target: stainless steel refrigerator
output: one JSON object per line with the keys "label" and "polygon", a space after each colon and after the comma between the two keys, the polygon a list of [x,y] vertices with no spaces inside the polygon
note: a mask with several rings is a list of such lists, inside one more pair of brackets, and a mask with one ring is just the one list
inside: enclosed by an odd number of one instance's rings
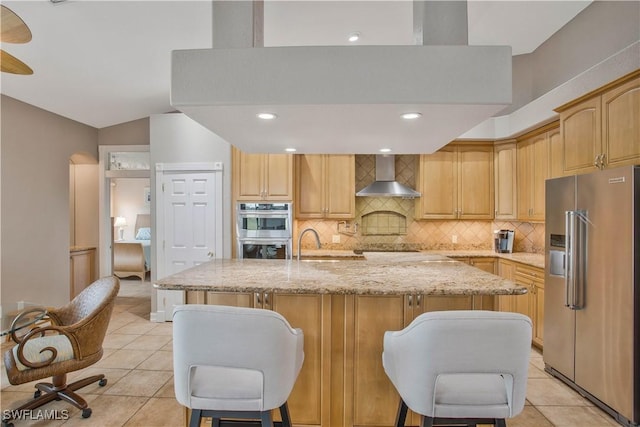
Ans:
{"label": "stainless steel refrigerator", "polygon": [[546,180],[544,349],[543,354],[546,371],[561,379],[614,417],[622,425],[637,426],[640,422],[640,183],[640,165],[594,172],[590,174]]}

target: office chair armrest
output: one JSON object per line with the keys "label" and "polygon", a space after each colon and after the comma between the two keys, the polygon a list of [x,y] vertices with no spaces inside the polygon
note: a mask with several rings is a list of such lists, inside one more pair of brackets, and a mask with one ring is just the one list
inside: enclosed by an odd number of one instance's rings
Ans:
{"label": "office chair armrest", "polygon": [[[61,327],[53,325],[48,325],[41,327],[35,328],[24,336],[19,343],[15,351],[15,356],[20,363],[26,367],[31,369],[44,367],[53,363],[56,359],[58,355],[59,349],[51,345],[47,345],[39,350],[39,355],[46,351],[52,352],[49,357],[40,361],[30,361],[25,354],[25,347],[31,342],[40,339],[46,339],[45,335],[47,331],[53,331],[58,332],[58,336],[64,336],[70,344],[72,354],[77,354],[77,344],[73,335]],[[55,336],[50,336],[48,342],[55,341]],[[68,353],[68,349],[64,350]]]}

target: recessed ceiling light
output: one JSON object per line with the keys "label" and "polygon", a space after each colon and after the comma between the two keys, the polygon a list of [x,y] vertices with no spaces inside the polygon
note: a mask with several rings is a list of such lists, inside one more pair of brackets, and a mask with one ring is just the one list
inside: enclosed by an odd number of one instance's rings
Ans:
{"label": "recessed ceiling light", "polygon": [[409,113],[405,113],[401,114],[401,118],[409,120],[416,119],[422,116],[422,114],[418,112],[407,112]]}
{"label": "recessed ceiling light", "polygon": [[382,148],[378,150],[381,151],[379,152],[386,153],[391,152],[391,149],[389,148]]}
{"label": "recessed ceiling light", "polygon": [[295,152],[298,150],[295,148],[285,148],[285,151],[288,152]]}
{"label": "recessed ceiling light", "polygon": [[263,113],[261,113],[257,114],[257,117],[264,120],[272,120],[278,117],[277,116],[277,115],[273,113],[269,113],[265,112]]}
{"label": "recessed ceiling light", "polygon": [[358,41],[360,37],[360,33],[358,32],[354,32],[350,34],[349,33],[348,40],[350,42],[354,42]]}

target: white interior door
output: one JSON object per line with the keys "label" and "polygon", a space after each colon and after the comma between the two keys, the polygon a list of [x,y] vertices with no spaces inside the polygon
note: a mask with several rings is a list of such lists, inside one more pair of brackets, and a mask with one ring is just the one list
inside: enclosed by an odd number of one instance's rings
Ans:
{"label": "white interior door", "polygon": [[159,205],[157,210],[158,216],[158,259],[163,266],[158,266],[158,278],[167,276],[215,258],[222,258],[222,177],[221,170],[199,171],[167,170],[168,165],[164,165],[164,169],[161,175]]}

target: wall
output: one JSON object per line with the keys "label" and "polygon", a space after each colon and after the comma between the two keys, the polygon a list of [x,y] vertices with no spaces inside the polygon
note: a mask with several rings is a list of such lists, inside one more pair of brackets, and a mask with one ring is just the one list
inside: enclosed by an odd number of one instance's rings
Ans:
{"label": "wall", "polygon": [[97,129],[73,121],[6,96],[0,98],[2,123],[1,133],[2,153],[0,171],[2,176],[1,207],[2,232],[0,237],[2,248],[0,287],[2,291],[2,305],[22,300],[61,306],[69,300],[69,238],[70,234],[69,217],[69,159],[74,153],[83,152],[97,158]]}
{"label": "wall", "polygon": [[528,54],[513,56],[513,97],[512,104],[499,112],[496,116],[509,114],[580,74],[632,44],[640,39],[640,32],[638,22],[640,15],[640,1],[594,1],[565,26],[559,30],[532,52]]}
{"label": "wall", "polygon": [[[231,257],[231,151],[231,145],[210,131],[181,113],[154,115],[150,116],[150,150],[151,170],[154,171],[156,163],[223,162],[223,222],[224,226],[223,241],[223,258]],[[152,202],[151,200],[152,225],[155,224],[156,197],[155,192],[155,173],[151,173],[151,180]],[[152,290],[152,312],[156,311],[156,303],[155,290]],[[157,259],[156,248],[152,245],[151,258]],[[155,232],[152,227],[152,239],[156,239]],[[156,279],[155,273],[152,269],[152,280]]]}
{"label": "wall", "polygon": [[[343,232],[345,226],[337,221],[315,220],[297,221],[297,231],[311,226],[319,232],[323,248],[329,249],[410,250],[461,250],[482,249],[489,250],[493,248],[493,229],[515,229],[514,251],[542,253],[544,248],[544,224],[538,224],[515,222],[436,220],[414,220],[414,208],[415,200],[398,198],[356,197],[356,217],[351,221],[350,232],[354,223],[358,224],[359,230],[356,236],[338,232],[338,225]],[[396,155],[396,180],[414,189],[417,167],[416,155]],[[375,180],[375,163],[373,155],[356,155],[356,192]],[[303,248],[313,249],[315,244],[313,238],[305,238],[302,243]],[[369,214],[382,211],[396,214],[381,215],[372,221]],[[340,243],[332,243],[334,235],[340,235]],[[457,243],[451,243],[454,234],[457,238]]]}
{"label": "wall", "polygon": [[[126,218],[127,225],[124,229],[124,240],[135,240],[135,227],[137,214],[150,214],[150,205],[146,204],[144,200],[145,188],[150,188],[150,179],[146,178],[119,178],[117,179],[112,179],[112,216],[122,216]],[[117,239],[118,234],[116,230],[115,235]]]}
{"label": "wall", "polygon": [[150,134],[149,117],[120,124],[99,129],[98,132],[98,145],[150,145]]}

